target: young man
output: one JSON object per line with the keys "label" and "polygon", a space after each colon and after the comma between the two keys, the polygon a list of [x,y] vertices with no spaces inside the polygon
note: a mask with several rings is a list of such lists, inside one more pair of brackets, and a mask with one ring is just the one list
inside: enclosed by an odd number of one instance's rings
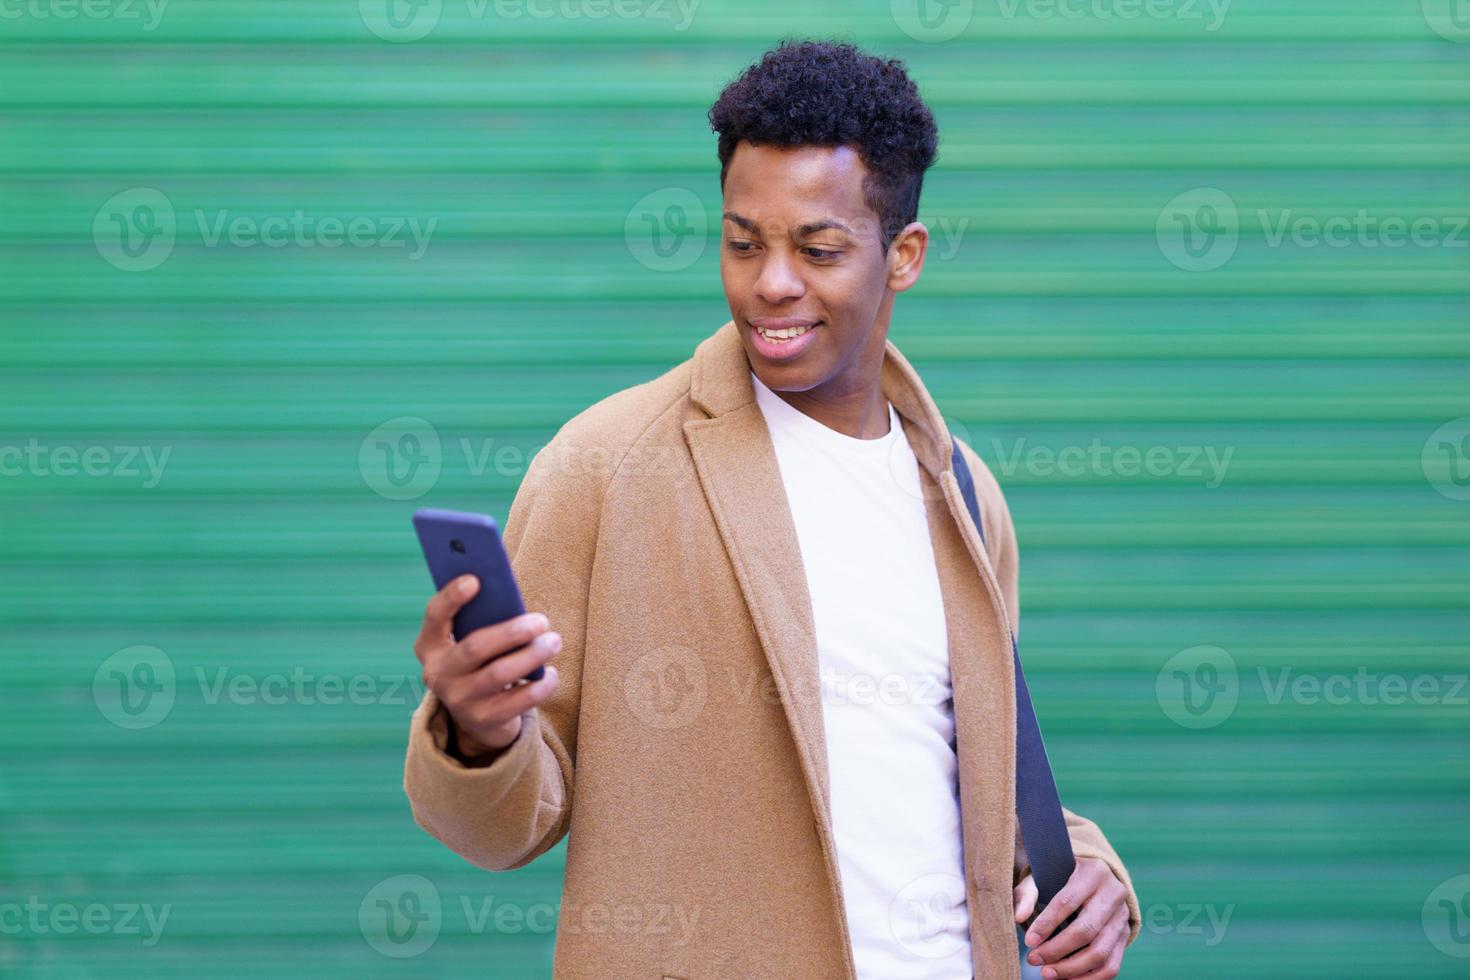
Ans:
{"label": "young man", "polygon": [[[574,417],[534,459],[506,519],[505,541],[530,614],[452,642],[450,620],[478,583],[456,581],[430,601],[416,647],[429,691],[413,719],[404,782],[418,824],[474,864],[494,870],[522,867],[569,835],[554,968],[556,977],[1010,979],[1019,976],[1016,924],[1032,919],[1036,893],[1014,819],[1015,695],[1008,630],[1018,621],[1016,540],[1002,494],[983,462],[962,443],[982,505],[984,544],[969,518],[950,463],[951,435],[919,377],[887,337],[895,297],[919,279],[929,235],[915,219],[923,174],[936,155],[935,123],[900,63],[869,57],[848,44],[784,42],[725,89],[709,114],[719,140],[724,229],[720,271],[732,319],[699,344],[691,358],[656,379],[614,394]],[[1026,931],[1031,960],[1047,978],[1113,978],[1140,922],[1126,868],[1093,822],[1065,813],[1078,867],[1065,890]],[[510,686],[540,663],[543,680]]]}

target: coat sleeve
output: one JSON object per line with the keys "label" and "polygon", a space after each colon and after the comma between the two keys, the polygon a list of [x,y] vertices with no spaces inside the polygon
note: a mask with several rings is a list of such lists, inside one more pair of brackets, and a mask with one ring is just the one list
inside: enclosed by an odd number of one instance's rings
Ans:
{"label": "coat sleeve", "polygon": [[[958,439],[972,471],[982,512],[987,554],[1006,601],[1007,613],[1018,640],[1020,632],[1018,582],[1019,551],[1014,528],[1005,499],[994,476],[969,446]],[[1076,859],[1095,858],[1103,860],[1125,887],[1129,919],[1129,944],[1137,937],[1141,924],[1140,906],[1127,869],[1098,826],[1083,816],[1063,807],[1063,813]],[[1015,834],[1016,854],[1014,882],[1018,884],[1031,870],[1022,844],[1018,820]]]}
{"label": "coat sleeve", "polygon": [[578,455],[554,440],[534,456],[504,523],[504,542],[527,612],[544,612],[552,629],[562,634],[563,647],[551,660],[559,675],[558,687],[546,701],[522,715],[523,725],[515,741],[488,766],[470,769],[447,753],[447,710],[429,690],[411,718],[403,784],[416,822],[431,835],[474,864],[491,871],[523,867],[558,843],[569,830],[581,673],[586,637],[586,607],[602,497],[595,472],[582,473],[562,464]]}

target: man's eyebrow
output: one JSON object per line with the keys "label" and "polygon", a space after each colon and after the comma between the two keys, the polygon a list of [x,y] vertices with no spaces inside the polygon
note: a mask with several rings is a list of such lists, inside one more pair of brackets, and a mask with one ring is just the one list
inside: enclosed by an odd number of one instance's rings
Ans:
{"label": "man's eyebrow", "polygon": [[[819,231],[830,228],[843,231],[856,238],[855,232],[846,224],[834,218],[824,218],[819,220],[798,226],[795,230],[796,237],[807,237]],[[755,222],[732,211],[725,211],[722,217],[747,230],[758,234],[759,230]]]}

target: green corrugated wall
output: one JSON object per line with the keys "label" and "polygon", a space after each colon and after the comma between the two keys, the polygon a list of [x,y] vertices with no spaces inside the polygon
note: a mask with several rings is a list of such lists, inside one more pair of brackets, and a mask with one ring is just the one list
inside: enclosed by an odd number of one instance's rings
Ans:
{"label": "green corrugated wall", "polygon": [[[482,874],[414,826],[400,783],[407,720],[418,695],[411,643],[428,584],[407,519],[422,504],[505,513],[531,451],[581,408],[682,361],[727,316],[718,278],[718,168],[704,114],[720,86],[784,34],[843,35],[908,63],[941,124],[941,152],[920,207],[935,236],[921,285],[898,300],[892,337],[1007,489],[1022,546],[1023,650],[1065,800],[1102,824],[1130,865],[1147,919],[1125,977],[1465,977],[1470,957],[1470,655],[1470,10],[1462,0],[1060,0],[894,3],[452,0],[389,12],[374,0],[0,0],[0,976],[548,976],[564,847],[515,874]],[[415,933],[387,933],[380,904],[423,917]]]}

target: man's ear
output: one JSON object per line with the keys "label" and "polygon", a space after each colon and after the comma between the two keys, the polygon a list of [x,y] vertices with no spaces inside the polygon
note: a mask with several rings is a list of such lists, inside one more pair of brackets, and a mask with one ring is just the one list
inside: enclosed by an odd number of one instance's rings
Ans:
{"label": "man's ear", "polygon": [[889,268],[887,286],[895,292],[903,292],[910,288],[918,281],[927,253],[929,234],[927,227],[919,221],[908,223],[898,234],[890,244],[887,257]]}

